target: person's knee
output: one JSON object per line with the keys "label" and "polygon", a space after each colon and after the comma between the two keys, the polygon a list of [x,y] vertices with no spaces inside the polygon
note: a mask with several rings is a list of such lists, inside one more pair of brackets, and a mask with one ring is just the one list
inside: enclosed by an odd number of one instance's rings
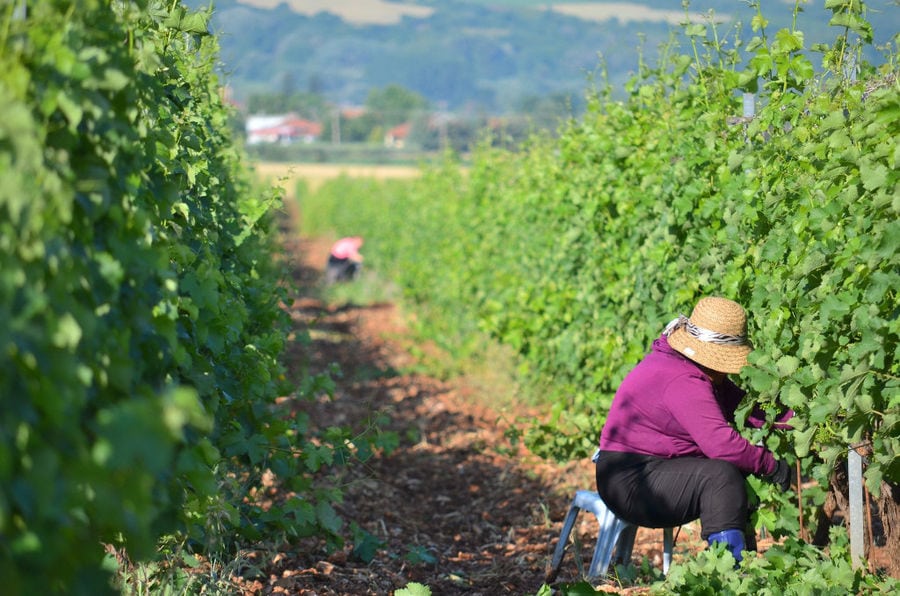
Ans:
{"label": "person's knee", "polygon": [[707,470],[704,491],[717,501],[724,504],[726,508],[742,512],[747,510],[748,506],[745,477],[737,467],[727,462],[719,460],[710,460],[710,464],[706,466]]}
{"label": "person's knee", "polygon": [[712,488],[722,493],[730,495],[741,502],[746,508],[747,497],[745,487],[745,478],[742,472],[734,465],[726,461],[712,459],[706,466],[707,473],[706,476],[708,485]]}
{"label": "person's knee", "polygon": [[705,539],[710,533],[731,529],[744,529],[749,514],[745,478],[739,469],[730,463],[718,460],[711,460],[705,467],[705,482],[702,490],[701,505],[701,521],[703,528],[702,535]]}

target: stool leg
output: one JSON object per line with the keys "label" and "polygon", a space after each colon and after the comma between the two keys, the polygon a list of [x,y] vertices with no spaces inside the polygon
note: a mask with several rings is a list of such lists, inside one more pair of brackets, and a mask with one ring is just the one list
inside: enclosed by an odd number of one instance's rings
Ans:
{"label": "stool leg", "polygon": [[617,518],[609,511],[607,515],[599,516],[600,528],[597,542],[588,575],[591,577],[598,577],[606,575],[612,557],[613,551],[623,531],[632,525]]}
{"label": "stool leg", "polygon": [[667,575],[671,564],[674,544],[673,535],[673,528],[664,528],[663,547],[663,574]]}
{"label": "stool leg", "polygon": [[547,575],[546,582],[550,583],[556,579],[565,551],[569,536],[577,518],[580,508],[573,504],[570,507],[563,525],[558,543],[555,549],[550,568]]}
{"label": "stool leg", "polygon": [[627,563],[630,561],[637,531],[637,526],[629,525],[623,530],[616,546],[615,554],[615,558],[618,562]]}

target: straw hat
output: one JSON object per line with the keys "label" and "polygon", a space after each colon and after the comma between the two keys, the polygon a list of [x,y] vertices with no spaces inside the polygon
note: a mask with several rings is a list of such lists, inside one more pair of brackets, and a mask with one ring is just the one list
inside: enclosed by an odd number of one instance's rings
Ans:
{"label": "straw hat", "polygon": [[744,309],[736,302],[720,297],[706,297],[698,301],[690,317],[679,316],[668,325],[665,332],[671,347],[695,362],[712,370],[725,373],[739,373],[742,367],[748,364],[747,357],[753,348],[746,336],[746,315]]}

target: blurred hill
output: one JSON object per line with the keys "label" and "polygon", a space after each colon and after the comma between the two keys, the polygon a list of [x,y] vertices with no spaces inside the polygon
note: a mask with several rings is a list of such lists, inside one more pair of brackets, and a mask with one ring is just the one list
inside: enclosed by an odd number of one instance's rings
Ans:
{"label": "blurred hill", "polygon": [[[234,98],[241,102],[253,93],[312,92],[344,105],[362,105],[370,89],[397,84],[421,94],[438,109],[490,113],[516,112],[536,97],[568,97],[574,104],[581,101],[592,80],[602,80],[604,69],[613,89],[621,89],[642,59],[653,65],[657,50],[685,18],[685,11],[673,0],[636,0],[632,2],[540,2],[536,0],[441,0],[410,2],[367,0],[216,0],[212,26],[221,41],[223,68]],[[749,24],[756,11],[745,2],[730,0],[694,0],[689,7],[692,20],[715,18],[721,36],[733,42],[736,26],[745,40],[750,38]],[[833,41],[839,31],[827,25],[831,12],[824,9],[824,0],[811,0],[797,19],[810,47],[811,43]],[[896,0],[870,0],[869,4],[877,43],[883,44],[900,31],[900,10]],[[791,24],[794,1],[762,0],[764,16],[769,20],[768,35]],[[188,7],[204,8],[210,0],[183,0]],[[866,59],[877,64],[885,60],[878,52],[869,51]]]}

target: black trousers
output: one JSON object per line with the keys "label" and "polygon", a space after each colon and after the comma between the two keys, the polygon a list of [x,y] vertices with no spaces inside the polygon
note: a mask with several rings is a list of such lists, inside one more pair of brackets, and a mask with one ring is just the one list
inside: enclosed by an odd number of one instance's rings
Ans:
{"label": "black trousers", "polygon": [[326,280],[329,284],[341,281],[349,281],[355,278],[361,267],[360,263],[346,258],[342,259],[330,255],[327,263],[326,272]]}
{"label": "black trousers", "polygon": [[676,527],[700,518],[702,528],[701,535],[704,540],[711,534],[730,529],[746,530],[749,519],[748,502],[744,474],[734,465],[721,460],[696,457],[665,458],[636,454],[607,451],[601,451],[596,464],[597,489],[602,499],[617,516],[636,525],[652,528]]}

